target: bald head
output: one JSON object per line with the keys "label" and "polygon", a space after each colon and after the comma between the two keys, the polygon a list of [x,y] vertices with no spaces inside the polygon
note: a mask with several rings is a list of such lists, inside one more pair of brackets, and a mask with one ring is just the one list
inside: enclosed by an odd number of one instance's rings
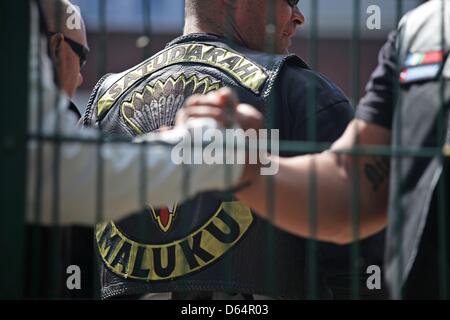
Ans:
{"label": "bald head", "polygon": [[48,26],[48,31],[53,34],[48,37],[49,41],[49,55],[52,60],[57,72],[57,82],[60,88],[66,92],[69,97],[73,97],[77,89],[84,80],[80,72],[81,68],[86,58],[86,52],[88,49],[85,25],[78,9],[67,0],[40,0]]}
{"label": "bald head", "polygon": [[[291,43],[297,27],[304,23],[304,17],[299,8],[290,4],[290,2],[283,0],[274,0],[271,5],[265,0],[185,0],[185,4],[186,16],[184,34],[199,33],[212,33],[224,36],[233,40],[248,48],[259,51],[263,51],[267,50],[271,52],[282,53],[286,53]],[[269,24],[275,24],[275,29],[273,34],[267,34],[266,30]]]}
{"label": "bald head", "polygon": [[207,12],[212,13],[214,13],[213,9],[216,8],[219,3],[220,5],[221,0],[185,0],[185,4],[186,16],[187,17],[201,13]]}
{"label": "bald head", "polygon": [[87,47],[86,28],[80,13],[76,7],[68,0],[40,0],[48,26],[50,32],[57,33],[61,33],[73,40]]}
{"label": "bald head", "polygon": [[206,32],[219,34],[223,34],[224,0],[185,0],[185,28],[184,33],[186,34],[200,32]]}

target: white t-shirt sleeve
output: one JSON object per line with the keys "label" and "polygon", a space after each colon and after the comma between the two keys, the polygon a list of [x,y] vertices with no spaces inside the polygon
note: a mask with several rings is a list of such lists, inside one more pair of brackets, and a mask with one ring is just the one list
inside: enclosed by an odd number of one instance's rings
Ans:
{"label": "white t-shirt sleeve", "polygon": [[[37,12],[32,14],[32,28],[29,77],[30,83],[29,124],[27,196],[27,222],[49,225],[49,224],[66,225],[73,224],[92,225],[100,220],[113,220],[122,218],[147,205],[158,207],[169,203],[182,202],[200,192],[216,190],[226,190],[237,183],[242,172],[243,165],[228,166],[219,164],[180,165],[171,160],[172,151],[195,127],[216,128],[216,124],[212,119],[190,122],[183,127],[165,133],[148,135],[138,140],[146,140],[147,144],[126,142],[120,143],[113,142],[98,144],[99,132],[93,129],[81,129],[76,127],[77,120],[73,114],[67,111],[68,99],[55,86],[52,79],[51,63],[46,53],[45,37],[38,33]],[[60,143],[56,143],[55,137],[63,138]],[[236,153],[234,149],[227,153]],[[96,216],[100,210],[101,217]]]}

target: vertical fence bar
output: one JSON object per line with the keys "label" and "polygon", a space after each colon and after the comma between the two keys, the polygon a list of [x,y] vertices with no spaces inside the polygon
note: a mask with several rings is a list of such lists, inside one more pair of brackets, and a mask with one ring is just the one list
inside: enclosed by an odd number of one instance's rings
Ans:
{"label": "vertical fence bar", "polygon": [[[307,241],[307,276],[308,286],[307,299],[318,299],[318,243],[315,239],[317,230],[317,185],[316,168],[315,163],[312,163],[309,178],[309,223],[310,237]],[[308,141],[315,142],[317,139],[317,113],[316,109],[317,99],[317,82],[315,76],[308,77],[307,96],[307,112],[309,120],[307,124]],[[312,69],[316,70],[318,62],[318,12],[319,0],[310,0],[311,14],[310,18],[311,24],[309,38],[308,57],[308,61]]]}
{"label": "vertical fence bar", "polygon": [[30,1],[22,0],[20,1],[3,1],[0,5],[0,24],[8,38],[6,44],[1,52],[1,62],[3,73],[9,76],[2,78],[0,86],[4,104],[1,109],[2,119],[15,119],[8,121],[4,121],[0,127],[1,134],[0,155],[1,190],[0,197],[1,202],[0,225],[0,242],[2,249],[2,263],[0,263],[0,299],[14,299],[23,298],[24,290],[24,230],[24,218],[26,198],[25,192],[26,188],[27,120],[28,92],[28,64],[30,24]]}
{"label": "vertical fence bar", "polygon": [[[106,13],[107,7],[106,0],[98,0],[98,7],[99,27],[97,35],[99,46],[97,58],[97,75],[99,79],[106,73],[107,67],[107,55],[106,51],[107,47],[107,26]],[[97,146],[97,162],[96,197],[96,222],[103,221],[104,213],[104,166],[102,152],[103,141],[101,138]],[[93,277],[94,299],[98,299],[99,297],[101,285],[100,280],[100,273],[98,264],[96,259],[93,259]]]}
{"label": "vertical fence bar", "polygon": [[[355,156],[354,161],[352,185],[351,210],[352,215],[353,237],[354,241],[351,248],[351,299],[358,299],[360,296],[360,248],[359,237],[360,215],[360,187],[359,169],[360,165],[359,156]],[[357,105],[360,97],[360,64],[360,26],[361,22],[360,17],[361,7],[360,0],[353,0],[353,14],[352,51],[352,99],[353,105]],[[357,135],[357,131],[355,131],[356,138],[355,136],[356,145],[359,145],[359,139]]]}
{"label": "vertical fence bar", "polygon": [[[399,159],[397,155],[391,156],[389,160],[390,166],[390,175],[396,175],[397,182],[395,186],[392,186],[389,181],[389,200],[390,202],[392,198],[396,209],[396,213],[398,213],[398,198],[397,194],[399,186],[398,180],[399,178],[398,172],[393,170],[397,170],[398,165],[397,161]],[[395,113],[400,104],[400,85],[398,79],[398,75],[400,74],[400,70],[401,66],[397,63],[397,70],[394,71],[392,82],[393,86],[392,91],[392,96],[393,94],[391,109],[393,110],[394,120],[395,118]],[[394,30],[397,30],[399,23],[402,18],[403,12],[403,0],[396,0],[395,7],[395,21]],[[392,127],[394,128],[392,141],[391,152],[397,148],[397,137],[399,132],[398,121],[393,120]],[[393,226],[388,226],[394,228],[395,232],[400,232],[399,227],[400,225],[396,219]],[[399,61],[400,48],[398,46],[396,49],[396,61]],[[390,221],[391,210],[391,206],[389,204],[388,209],[388,221]],[[400,212],[398,219],[400,220],[402,217]],[[396,244],[396,251],[399,247],[399,244]],[[402,277],[400,276],[394,281],[397,281]],[[393,187],[394,190],[390,190]],[[394,163],[394,159],[395,161],[395,166]],[[398,113],[400,116],[402,115]]]}
{"label": "vertical fence bar", "polygon": [[[38,298],[40,294],[42,279],[41,256],[42,250],[42,237],[43,231],[39,225],[42,216],[43,192],[43,151],[43,140],[39,138],[35,138],[36,146],[37,150],[36,155],[36,172],[30,172],[30,175],[35,175],[35,183],[33,187],[34,196],[32,205],[33,209],[33,219],[30,226],[30,233],[26,249],[29,250],[31,272],[26,278],[30,283],[26,287],[30,291],[26,293],[27,297]],[[37,65],[38,86],[37,93],[37,130],[38,136],[41,136],[43,129],[43,98],[42,94],[43,90],[43,85],[41,79],[43,78],[42,61],[41,56],[42,52],[45,52],[44,43],[41,41],[37,41],[39,46],[37,49],[38,58]]]}
{"label": "vertical fence bar", "polygon": [[[446,193],[448,182],[446,181],[447,171],[445,160],[443,153],[439,153],[439,160],[444,169],[437,187],[438,195],[437,197],[438,201],[438,215],[437,219],[438,223],[438,261],[439,297],[442,299],[448,299],[448,267],[447,244],[447,208]],[[444,146],[446,137],[448,121],[448,111],[444,101],[445,93],[445,82],[443,77],[441,76],[439,88],[439,97],[440,107],[437,119],[438,119],[438,136],[437,146]],[[447,48],[445,35],[446,29],[446,16],[445,18],[446,5],[445,1],[441,1],[441,12],[440,16],[441,50],[444,53]]]}
{"label": "vertical fence bar", "polygon": [[403,15],[403,0],[396,0],[396,20],[395,29],[396,29]]}
{"label": "vertical fence bar", "polygon": [[[140,172],[138,180],[139,186],[139,206],[142,210],[139,220],[144,219],[146,215],[148,216],[152,213],[148,211],[151,210],[148,206],[149,203],[147,186],[149,177],[147,171],[147,162],[150,155],[147,151],[148,145],[146,142],[142,142],[140,149]],[[141,0],[144,38],[145,42],[143,43],[142,52],[143,61],[144,60],[148,59],[151,53],[151,36],[152,32],[151,23],[151,0]],[[146,227],[145,223],[138,221],[138,234],[140,239],[145,239]]]}
{"label": "vertical fence bar", "polygon": [[[225,9],[223,22],[225,26],[224,30],[225,32],[225,38],[229,41],[234,38],[233,31],[233,27],[235,23],[235,19],[236,11],[235,13],[236,5],[236,0],[231,0],[228,4]],[[228,283],[232,281],[233,274],[231,272],[232,269],[231,260],[227,260],[226,265],[226,269],[231,271],[227,272],[223,280]],[[224,179],[225,185],[230,186],[232,185],[231,180],[231,170],[235,170],[230,166],[226,166],[225,171],[225,175]],[[233,113],[233,106],[227,105],[225,111],[229,119]],[[223,195],[227,202],[234,198],[232,192],[227,191]],[[224,140],[223,149],[229,148],[227,146],[228,142]],[[225,152],[224,154],[223,163],[227,163],[226,161]]]}
{"label": "vertical fence bar", "polygon": [[151,14],[151,4],[150,0],[142,0],[143,23],[144,25],[144,35],[149,43],[142,48],[143,59],[148,59],[151,53],[151,47],[152,41],[151,37],[152,35]]}
{"label": "vertical fence bar", "polygon": [[[401,208],[400,203],[401,187],[400,189],[401,170],[401,166],[402,157],[395,155],[395,165],[391,169],[395,175],[396,182],[390,194],[393,200],[395,213],[394,214],[398,217],[394,226],[393,225],[394,231],[398,236],[398,240],[395,245],[396,255],[399,255],[399,259],[397,268],[397,272],[395,276],[395,287],[397,292],[393,293],[396,297],[401,299],[403,295],[401,286],[403,281],[402,282],[403,274],[402,275],[403,257],[401,245],[403,239],[403,228],[404,214]],[[393,150],[396,150],[402,146],[401,130],[402,124],[402,116],[401,103],[402,99],[400,89],[400,84],[398,80],[398,76],[400,73],[400,63],[397,63],[397,69],[393,79],[394,89],[393,110],[395,110],[396,117],[394,119],[393,128],[395,128],[393,142]],[[400,21],[403,10],[403,0],[397,0],[397,20]],[[397,61],[400,61],[401,41],[398,41],[399,44],[397,48]]]}
{"label": "vertical fence bar", "polygon": [[[60,293],[60,279],[62,272],[60,261],[61,253],[61,227],[59,226],[60,208],[60,173],[61,145],[62,141],[60,135],[61,131],[60,122],[60,112],[57,111],[60,104],[60,95],[58,91],[55,94],[55,105],[53,106],[56,117],[54,126],[55,138],[53,145],[54,148],[52,172],[52,201],[50,245],[49,249],[50,253],[48,257],[49,268],[48,269],[50,272],[48,276],[49,282],[49,287],[48,294],[50,298],[56,299]],[[56,27],[55,33],[63,32],[66,21],[63,20],[64,12],[61,2],[55,1],[54,19]],[[56,80],[59,88],[62,88],[61,81],[63,80],[58,78]],[[43,272],[47,271],[45,268]]]}
{"label": "vertical fence bar", "polygon": [[[140,164],[139,187],[139,204],[143,211],[142,215],[146,215],[145,208],[148,203],[147,190],[147,185],[148,177],[146,167],[147,159],[148,155],[146,151],[147,149],[147,145],[144,141],[140,147]],[[144,36],[147,43],[142,47],[142,54],[143,60],[148,59],[150,52],[149,48],[151,41],[151,17],[150,0],[141,0],[142,10],[142,14],[144,30]],[[140,222],[139,227],[139,236],[142,240],[145,235],[145,224]]]}
{"label": "vertical fence bar", "polygon": [[[276,52],[276,0],[266,0],[266,21],[265,52],[273,56]],[[273,176],[266,176],[267,182],[266,198],[268,217],[269,221],[273,222],[275,218],[275,192]],[[274,95],[270,95],[266,102],[265,109],[266,127],[269,131],[276,128],[275,113],[276,107],[276,103]],[[276,243],[275,231],[272,226],[267,226],[266,230],[267,234],[267,242],[266,246],[269,257],[274,256]],[[276,288],[276,273],[275,269],[276,259],[269,258],[271,262],[269,263],[266,280],[266,284],[267,288]]]}
{"label": "vertical fence bar", "polygon": [[[61,249],[61,228],[59,225],[60,209],[60,174],[61,152],[61,143],[62,143],[60,135],[60,118],[58,112],[55,123],[56,128],[55,130],[56,136],[54,141],[53,170],[52,179],[53,183],[52,185],[53,189],[52,204],[51,230],[50,254],[48,258],[49,262],[49,268],[50,272],[49,277],[49,297],[55,299],[60,298],[60,280],[62,272],[61,260],[60,260],[62,252]],[[55,101],[57,102],[55,109],[60,103],[58,97]]]}
{"label": "vertical fence bar", "polygon": [[[308,55],[308,63],[312,69],[316,70],[318,66],[318,59],[319,49],[318,47],[319,25],[318,21],[319,17],[319,8],[320,0],[310,0],[310,6],[311,8],[309,20],[311,21],[310,26],[309,38]],[[312,128],[308,130],[315,130]]]}

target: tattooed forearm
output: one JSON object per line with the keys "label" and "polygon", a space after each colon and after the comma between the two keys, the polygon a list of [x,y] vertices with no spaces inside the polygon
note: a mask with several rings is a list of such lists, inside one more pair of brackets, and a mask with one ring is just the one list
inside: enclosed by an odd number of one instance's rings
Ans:
{"label": "tattooed forearm", "polygon": [[389,172],[390,168],[389,159],[385,157],[374,157],[373,160],[365,164],[364,169],[365,174],[372,186],[373,192],[377,192],[389,176]]}

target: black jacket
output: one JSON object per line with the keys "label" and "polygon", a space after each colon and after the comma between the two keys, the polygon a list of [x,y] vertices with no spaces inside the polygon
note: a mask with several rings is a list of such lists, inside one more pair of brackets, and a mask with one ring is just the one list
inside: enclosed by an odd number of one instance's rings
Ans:
{"label": "black jacket", "polygon": [[[193,200],[183,204],[168,204],[167,208],[148,208],[145,212],[132,214],[127,219],[97,226],[96,236],[102,268],[102,296],[106,298],[155,292],[186,291],[217,291],[238,292],[288,298],[305,298],[305,241],[279,230],[257,217],[241,204],[217,194],[200,194]],[[173,126],[175,115],[187,97],[194,93],[205,93],[229,85],[236,91],[241,101],[252,104],[274,120],[267,125],[280,130],[280,139],[332,142],[340,136],[353,115],[353,110],[344,94],[326,78],[313,71],[297,56],[274,56],[248,50],[217,36],[208,34],[194,34],[174,39],[165,49],[139,65],[123,73],[104,77],[94,91],[83,119],[85,126],[96,126],[106,132],[133,136],[156,130],[162,126]],[[307,123],[316,120],[316,132],[308,132]]]}

